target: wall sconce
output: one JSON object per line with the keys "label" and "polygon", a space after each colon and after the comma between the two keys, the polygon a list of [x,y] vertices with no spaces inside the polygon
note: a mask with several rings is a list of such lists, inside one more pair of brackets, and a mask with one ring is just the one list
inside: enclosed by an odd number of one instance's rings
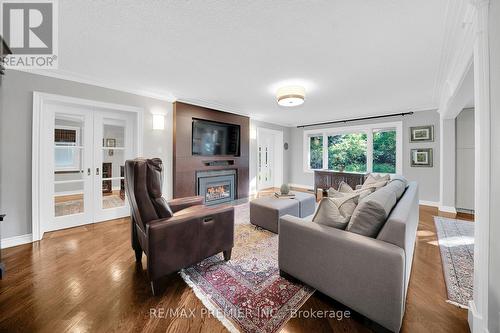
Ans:
{"label": "wall sconce", "polygon": [[153,125],[152,123],[153,130],[164,130],[165,128],[165,116],[162,114],[153,114],[152,117]]}

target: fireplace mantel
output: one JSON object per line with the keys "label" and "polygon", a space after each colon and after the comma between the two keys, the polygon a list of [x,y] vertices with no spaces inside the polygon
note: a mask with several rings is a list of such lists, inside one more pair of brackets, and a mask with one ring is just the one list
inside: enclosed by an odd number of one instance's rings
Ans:
{"label": "fireplace mantel", "polygon": [[[202,171],[236,170],[236,195],[235,199],[248,197],[249,185],[249,142],[250,122],[248,117],[233,114],[180,102],[175,102],[173,106],[173,197],[178,198],[197,195],[197,180],[196,173]],[[200,156],[192,155],[192,122],[193,118],[240,125],[240,156]]]}

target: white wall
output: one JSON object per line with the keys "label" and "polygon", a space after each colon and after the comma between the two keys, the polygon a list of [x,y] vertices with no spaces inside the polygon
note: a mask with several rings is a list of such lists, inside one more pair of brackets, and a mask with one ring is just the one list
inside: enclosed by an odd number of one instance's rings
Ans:
{"label": "white wall", "polygon": [[[0,87],[0,212],[7,214],[6,220],[2,223],[2,239],[31,233],[31,173],[32,113],[33,91],[37,91],[105,102],[135,106],[144,108],[144,142],[143,157],[160,157],[164,162],[165,172],[164,190],[166,197],[171,197],[172,169],[172,103],[105,88],[16,71],[7,70]],[[167,114],[166,130],[161,131],[152,130],[152,112]]]}
{"label": "white wall", "polygon": [[[360,125],[370,123],[377,123],[397,121],[402,120],[403,124],[403,174],[410,180],[416,180],[419,184],[420,200],[430,201],[434,203],[439,202],[439,181],[440,149],[439,144],[440,126],[439,114],[435,111],[421,111],[407,116],[382,119],[378,121],[362,121],[350,123],[336,127]],[[291,170],[289,182],[312,187],[314,181],[313,173],[306,173],[303,169],[303,129],[295,128],[291,128],[290,133],[290,142]],[[433,148],[434,159],[432,168],[414,167],[410,167],[410,148]],[[434,142],[414,143],[409,143],[409,126],[434,125]],[[319,126],[315,128],[328,128],[333,126],[331,124],[326,126]]]}

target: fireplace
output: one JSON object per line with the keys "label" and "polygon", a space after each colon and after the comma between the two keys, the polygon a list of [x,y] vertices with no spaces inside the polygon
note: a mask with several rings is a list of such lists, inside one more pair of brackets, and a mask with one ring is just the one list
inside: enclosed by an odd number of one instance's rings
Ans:
{"label": "fireplace", "polygon": [[237,171],[233,169],[229,170],[222,170],[200,171],[196,172],[196,185],[197,195],[203,196],[206,205],[213,205],[231,201],[236,199],[236,181]]}

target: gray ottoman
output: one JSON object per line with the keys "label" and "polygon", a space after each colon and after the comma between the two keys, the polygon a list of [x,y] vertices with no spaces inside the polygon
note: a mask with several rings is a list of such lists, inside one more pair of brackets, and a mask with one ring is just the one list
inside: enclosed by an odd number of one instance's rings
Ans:
{"label": "gray ottoman", "polygon": [[315,196],[312,194],[301,192],[293,192],[295,195],[295,199],[291,199],[299,202],[299,213],[298,217],[303,218],[308,216],[314,214],[315,210],[316,201],[315,200]]}
{"label": "gray ottoman", "polygon": [[291,199],[279,199],[274,197],[265,197],[256,199],[250,202],[250,222],[255,225],[276,233],[278,233],[278,224],[280,216],[289,214],[295,216],[299,216],[299,204],[297,200]]}
{"label": "gray ottoman", "polygon": [[278,234],[278,225],[280,217],[284,215],[292,215],[298,217],[305,217],[314,213],[315,209],[315,198],[312,194],[297,192],[292,192],[296,195],[294,199],[276,198],[274,196],[259,198],[250,202],[250,222],[253,224]]}

